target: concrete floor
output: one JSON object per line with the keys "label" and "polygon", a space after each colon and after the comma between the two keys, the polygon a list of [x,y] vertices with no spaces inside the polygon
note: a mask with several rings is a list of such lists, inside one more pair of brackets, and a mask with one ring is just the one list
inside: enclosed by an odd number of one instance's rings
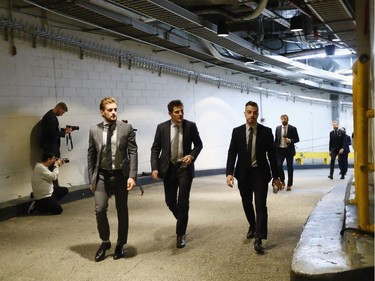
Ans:
{"label": "concrete floor", "polygon": [[[231,189],[225,185],[225,175],[199,177],[194,179],[191,195],[190,219],[188,227],[187,246],[182,249],[175,249],[175,220],[165,205],[162,182],[144,186],[145,192],[142,197],[138,188],[131,191],[129,196],[130,222],[128,245],[126,245],[127,257],[119,260],[113,260],[112,255],[114,247],[106,252],[110,255],[103,261],[98,263],[94,262],[94,255],[100,243],[96,227],[93,197],[65,204],[63,214],[58,216],[29,216],[17,217],[4,221],[0,221],[0,280],[12,281],[53,280],[93,280],[130,280],[134,281],[143,280],[273,280],[283,281],[290,280],[290,273],[293,250],[298,242],[306,220],[318,201],[337,184],[342,183],[338,178],[331,180],[327,179],[328,169],[295,170],[295,184],[291,192],[282,191],[274,195],[270,187],[268,195],[269,237],[264,243],[266,251],[265,255],[257,255],[253,249],[253,240],[246,240],[246,234],[248,226],[242,208],[237,187]],[[116,241],[117,224],[113,198],[108,209],[112,230],[112,242]]]}

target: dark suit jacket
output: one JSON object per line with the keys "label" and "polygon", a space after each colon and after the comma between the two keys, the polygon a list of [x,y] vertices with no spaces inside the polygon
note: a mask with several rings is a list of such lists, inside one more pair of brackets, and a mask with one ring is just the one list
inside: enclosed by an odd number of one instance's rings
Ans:
{"label": "dark suit jacket", "polygon": [[53,153],[55,156],[60,157],[60,138],[65,137],[65,131],[59,128],[59,123],[58,119],[52,109],[46,113],[43,117],[41,123],[41,137],[40,144],[43,151]]}
{"label": "dark suit jacket", "polygon": [[[292,141],[291,142],[287,147],[287,155],[290,156],[294,156],[296,153],[295,146],[294,144],[299,142],[299,138],[297,130],[297,128],[293,126],[288,124],[287,135],[286,137],[290,139]],[[276,152],[278,151],[281,140],[282,129],[282,125],[278,126],[277,125],[275,132],[275,140]]]}
{"label": "dark suit jacket", "polygon": [[[151,148],[151,167],[152,171],[157,169],[161,178],[167,175],[168,170],[171,156],[170,135],[171,120],[161,123],[157,127],[153,144]],[[194,159],[191,165],[187,166],[194,178],[194,163],[203,147],[203,144],[198,131],[197,127],[195,123],[187,120],[183,120],[182,124],[183,132],[183,156],[188,155],[192,155]],[[194,146],[192,149],[192,143]]]}
{"label": "dark suit jacket", "polygon": [[[117,135],[116,144],[116,159],[120,159],[123,173],[126,179],[130,177],[135,179],[137,179],[138,161],[138,154],[135,133],[131,125],[123,122],[117,121],[116,124]],[[96,186],[100,160],[103,149],[103,121],[90,129],[89,135],[88,160],[88,169],[89,181],[91,185]]]}
{"label": "dark suit jacket", "polygon": [[338,129],[337,131],[337,135],[334,134],[334,130],[333,129],[330,133],[329,146],[329,151],[334,153],[338,153],[341,148],[345,148],[346,138],[346,134],[344,130]]}
{"label": "dark suit jacket", "polygon": [[[239,181],[243,180],[250,167],[250,162],[247,151],[246,136],[246,126],[245,124],[233,129],[232,136],[228,152],[228,155],[226,167],[226,175],[234,175],[237,180]],[[256,144],[256,156],[258,168],[261,169],[264,180],[268,183],[273,178],[278,178],[278,172],[276,155],[272,131],[271,129],[260,124],[257,125]],[[271,171],[269,170],[271,165]],[[272,176],[270,175],[272,170]]]}

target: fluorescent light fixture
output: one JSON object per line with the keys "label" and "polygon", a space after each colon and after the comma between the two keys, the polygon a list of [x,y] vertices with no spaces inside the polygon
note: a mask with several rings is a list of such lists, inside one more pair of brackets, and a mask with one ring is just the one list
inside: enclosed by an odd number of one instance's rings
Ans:
{"label": "fluorescent light fixture", "polygon": [[229,34],[229,32],[227,24],[223,21],[219,22],[217,30],[217,35],[221,37],[227,37]]}
{"label": "fluorescent light fixture", "polygon": [[245,62],[244,61],[244,65],[250,65],[255,63],[255,60],[249,59]]}
{"label": "fluorescent light fixture", "polygon": [[304,21],[303,16],[295,16],[291,18],[290,23],[290,30],[293,32],[299,32],[303,30],[304,24],[303,19]]}

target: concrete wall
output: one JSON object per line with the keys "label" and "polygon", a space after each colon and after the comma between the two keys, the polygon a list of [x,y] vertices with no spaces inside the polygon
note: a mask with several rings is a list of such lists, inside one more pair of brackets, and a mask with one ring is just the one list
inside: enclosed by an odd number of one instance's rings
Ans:
{"label": "concrete wall", "polygon": [[[67,103],[69,110],[64,116],[59,117],[60,125],[79,125],[81,130],[72,133],[74,148],[69,152],[62,138],[61,156],[70,158],[70,162],[61,169],[60,184],[66,186],[74,186],[88,183],[86,158],[88,141],[88,131],[91,126],[102,121],[98,106],[101,99],[106,96],[115,96],[119,102],[119,119],[127,119],[137,130],[137,140],[139,147],[139,172],[150,172],[150,149],[157,124],[169,118],[166,106],[171,99],[181,99],[185,106],[185,118],[197,123],[204,144],[204,148],[196,163],[196,168],[201,170],[206,169],[224,168],[232,129],[244,123],[244,104],[251,99],[259,103],[260,109],[260,118],[264,119],[263,124],[274,129],[280,122],[279,116],[285,112],[289,115],[291,124],[298,128],[301,141],[297,146],[299,151],[328,151],[328,135],[331,128],[331,107],[324,104],[282,98],[264,93],[243,93],[239,90],[226,88],[200,82],[196,83],[185,78],[166,74],[159,74],[142,68],[132,67],[130,70],[126,67],[119,68],[116,62],[102,60],[100,56],[79,58],[78,52],[72,52],[60,45],[55,48],[39,46],[34,49],[29,41],[17,38],[13,41],[17,49],[17,55],[13,56],[9,53],[10,43],[0,39],[0,126],[1,130],[0,135],[0,202],[26,196],[31,192],[30,178],[33,165],[39,156],[35,138],[36,126],[44,114],[57,103],[62,101]],[[206,68],[200,63],[191,64],[189,59],[167,52],[156,53],[149,47],[134,43],[114,43],[113,39],[92,36],[88,39],[104,44],[114,44],[118,47],[151,57],[195,70],[210,73],[225,78],[249,83],[249,77],[244,75],[233,75],[230,71],[219,68]],[[341,124],[351,135],[352,129],[352,108],[339,108]],[[283,93],[304,94],[301,90],[283,85],[272,85],[273,89]]]}

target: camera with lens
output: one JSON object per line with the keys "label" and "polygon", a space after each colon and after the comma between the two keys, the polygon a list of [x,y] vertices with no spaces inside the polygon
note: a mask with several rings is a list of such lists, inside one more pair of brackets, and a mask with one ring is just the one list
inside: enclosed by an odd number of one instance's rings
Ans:
{"label": "camera with lens", "polygon": [[70,128],[72,129],[72,131],[79,130],[79,126],[68,125],[65,127]]}
{"label": "camera with lens", "polygon": [[70,162],[69,158],[61,158],[59,159],[65,163],[69,163]]}

